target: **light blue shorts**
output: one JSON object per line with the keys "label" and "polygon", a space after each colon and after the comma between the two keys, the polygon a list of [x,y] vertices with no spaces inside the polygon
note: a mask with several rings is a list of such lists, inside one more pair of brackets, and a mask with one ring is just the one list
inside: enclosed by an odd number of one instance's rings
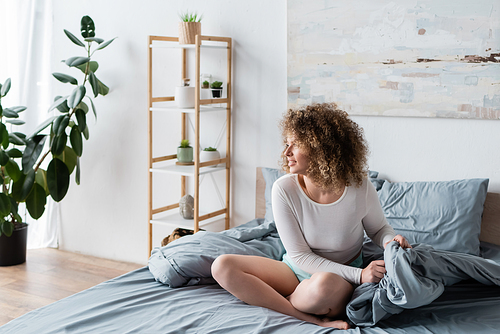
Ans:
{"label": "light blue shorts", "polygon": [[[313,275],[308,273],[301,269],[297,266],[295,264],[288,255],[286,252],[283,256],[282,262],[283,262],[289,266],[290,268],[295,274],[299,281],[300,282],[301,282],[306,279],[308,279]],[[363,264],[363,259],[362,252],[356,259],[349,264],[349,266],[355,267],[357,268],[361,268]]]}

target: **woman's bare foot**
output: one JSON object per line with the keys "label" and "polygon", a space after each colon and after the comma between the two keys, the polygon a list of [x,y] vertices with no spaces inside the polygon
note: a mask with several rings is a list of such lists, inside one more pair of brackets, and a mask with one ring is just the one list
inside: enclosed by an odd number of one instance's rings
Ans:
{"label": "woman's bare foot", "polygon": [[346,330],[350,328],[350,326],[346,321],[340,320],[331,320],[328,318],[322,318],[318,324],[319,325],[323,327],[338,328],[336,329]]}

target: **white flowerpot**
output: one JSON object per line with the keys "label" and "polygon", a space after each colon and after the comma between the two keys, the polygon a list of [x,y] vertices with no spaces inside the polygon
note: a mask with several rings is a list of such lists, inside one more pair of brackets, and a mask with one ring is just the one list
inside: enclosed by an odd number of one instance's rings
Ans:
{"label": "white flowerpot", "polygon": [[[219,151],[201,151],[200,154],[200,161],[203,162],[219,159],[220,159],[220,155]],[[213,166],[208,166],[214,168],[218,166],[219,165],[211,165]]]}
{"label": "white flowerpot", "polygon": [[194,108],[195,106],[195,87],[185,86],[179,86],[175,87],[175,100],[179,108]]}

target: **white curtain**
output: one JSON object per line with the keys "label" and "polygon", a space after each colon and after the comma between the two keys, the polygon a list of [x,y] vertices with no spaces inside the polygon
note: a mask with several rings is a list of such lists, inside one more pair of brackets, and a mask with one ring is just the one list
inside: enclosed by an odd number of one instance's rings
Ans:
{"label": "white curtain", "polygon": [[[2,105],[6,107],[20,105],[26,106],[27,110],[20,114],[20,118],[27,123],[18,129],[22,132],[28,134],[38,125],[50,116],[47,112],[53,100],[51,85],[54,79],[51,74],[52,27],[53,23],[52,8],[52,0],[0,0],[0,82],[3,83],[9,76],[12,81],[11,89],[7,97],[2,100]],[[22,205],[19,209],[19,213],[29,225],[28,232],[28,248],[58,247],[58,238],[59,210],[55,207],[58,205],[49,198],[44,215],[38,220],[33,220]]]}

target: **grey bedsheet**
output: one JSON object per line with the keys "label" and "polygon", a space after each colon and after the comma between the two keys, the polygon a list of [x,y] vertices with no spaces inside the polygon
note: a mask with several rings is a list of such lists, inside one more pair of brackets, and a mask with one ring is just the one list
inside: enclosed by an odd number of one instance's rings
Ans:
{"label": "grey bedsheet", "polygon": [[[177,288],[170,287],[155,280],[148,268],[144,267],[24,315],[0,327],[0,333],[178,333],[219,333],[223,334],[264,333],[302,334],[307,333],[332,333],[337,331],[324,328],[266,309],[248,305],[240,301],[215,284],[185,286]],[[407,309],[400,313],[380,321],[374,327],[357,327],[344,332],[373,334],[386,333],[468,333],[500,333],[500,287],[484,285],[475,281],[466,280],[444,288],[444,292],[430,304],[413,309]],[[483,243],[482,254],[500,264],[500,247]],[[253,239],[255,243],[262,243],[259,247],[266,248],[270,244],[258,239],[270,237],[267,232]],[[233,232],[233,239],[251,235],[241,229]]]}

